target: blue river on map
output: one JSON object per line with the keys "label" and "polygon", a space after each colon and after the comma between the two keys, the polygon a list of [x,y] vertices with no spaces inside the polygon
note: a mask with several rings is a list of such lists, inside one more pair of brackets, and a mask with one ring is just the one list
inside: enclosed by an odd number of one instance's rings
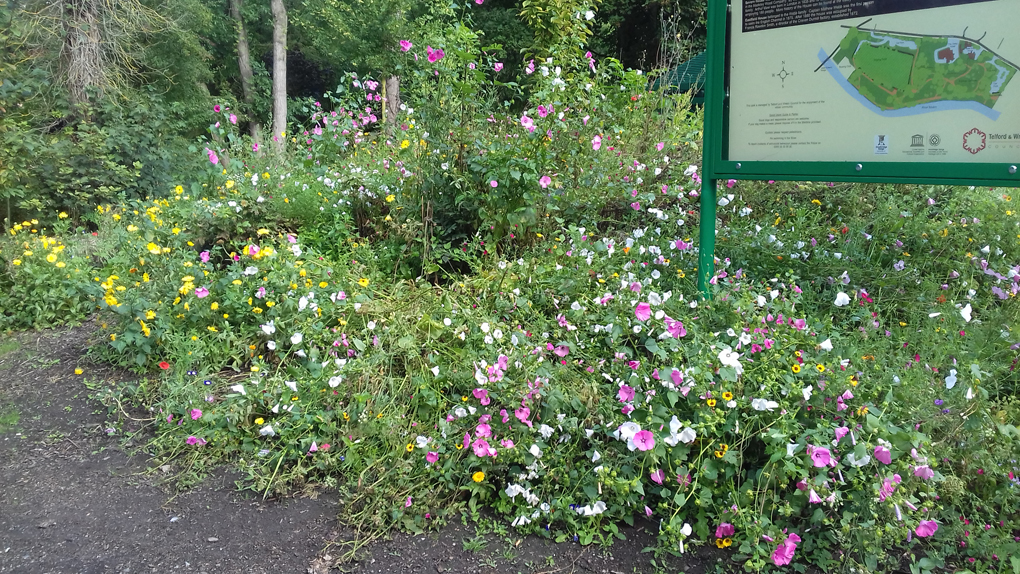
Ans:
{"label": "blue river on map", "polygon": [[884,117],[905,117],[941,111],[958,110],[971,110],[979,113],[994,121],[998,119],[1001,113],[976,102],[970,101],[945,101],[923,104],[914,107],[895,110],[883,110],[877,106],[860,93],[842,74],[839,70],[837,64],[830,59],[828,53],[821,48],[818,56],[821,62],[825,62],[825,67],[831,75],[844,89],[850,95],[871,111]]}

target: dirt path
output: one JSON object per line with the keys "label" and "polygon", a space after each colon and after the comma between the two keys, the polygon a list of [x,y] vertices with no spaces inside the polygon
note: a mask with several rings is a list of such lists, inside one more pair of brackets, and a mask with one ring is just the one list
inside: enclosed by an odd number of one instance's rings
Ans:
{"label": "dirt path", "polygon": [[[145,455],[128,456],[133,444],[123,439],[140,430],[140,423],[108,435],[105,407],[88,398],[89,391],[74,370],[85,352],[91,329],[87,327],[24,333],[0,339],[0,574],[189,572],[215,574],[305,573],[325,574],[336,561],[347,533],[337,523],[337,498],[329,492],[265,502],[236,488],[237,477],[226,471],[215,473],[199,486],[175,496],[160,485],[159,471],[153,472]],[[649,554],[639,553],[655,539],[640,529],[628,529],[628,540],[608,550],[517,536],[512,530],[499,534],[482,531],[478,526],[454,524],[440,532],[421,536],[401,534],[367,547],[357,563],[344,565],[343,571],[388,574],[408,572],[463,573],[612,573],[653,572]],[[89,367],[85,378],[130,381],[134,375],[108,368]],[[701,571],[708,555],[684,564],[671,563],[668,571]]]}

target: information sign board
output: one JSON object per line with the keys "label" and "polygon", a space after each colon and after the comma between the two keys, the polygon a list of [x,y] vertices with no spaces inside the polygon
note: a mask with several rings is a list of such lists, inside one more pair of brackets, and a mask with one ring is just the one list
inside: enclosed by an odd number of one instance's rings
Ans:
{"label": "information sign board", "polygon": [[1020,31],[1015,27],[1020,17],[1020,0],[708,0],[709,10],[703,170],[700,283],[704,289],[712,274],[716,181],[720,179],[767,179],[917,183],[1020,187]]}

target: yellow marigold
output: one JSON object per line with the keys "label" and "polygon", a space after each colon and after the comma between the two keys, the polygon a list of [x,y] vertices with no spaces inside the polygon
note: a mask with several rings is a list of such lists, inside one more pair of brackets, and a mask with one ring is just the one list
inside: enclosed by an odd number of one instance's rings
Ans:
{"label": "yellow marigold", "polygon": [[481,471],[477,471],[479,472],[475,472],[472,476],[472,480],[477,483],[478,483],[482,482],[485,478],[485,473]]}
{"label": "yellow marigold", "polygon": [[264,419],[261,417],[259,417],[255,419],[254,422],[256,425],[261,425],[264,423]]}
{"label": "yellow marigold", "polygon": [[212,332],[218,332],[218,329],[214,326],[208,326],[207,329]]}
{"label": "yellow marigold", "polygon": [[63,268],[66,266],[65,262],[61,261],[59,261],[55,264],[57,268]]}
{"label": "yellow marigold", "polygon": [[47,262],[52,263],[54,263],[57,259],[57,255],[54,253],[49,253],[46,258]]}
{"label": "yellow marigold", "polygon": [[324,281],[323,281],[318,284],[320,288],[326,288],[328,285],[328,283]]}
{"label": "yellow marigold", "polygon": [[410,141],[406,139],[401,141],[400,146],[401,149],[405,149],[409,147],[410,145]]}
{"label": "yellow marigold", "polygon": [[83,374],[83,370],[80,368],[76,368],[73,372],[77,375],[81,375]]}
{"label": "yellow marigold", "polygon": [[217,302],[213,302],[210,306],[210,309],[215,311],[216,310],[220,307],[219,306]]}
{"label": "yellow marigold", "polygon": [[232,180],[228,180],[226,183],[226,188],[229,189],[230,189],[234,187],[234,181]]}
{"label": "yellow marigold", "polygon": [[16,266],[20,266],[22,262],[20,259],[14,259],[12,262],[12,264]]}
{"label": "yellow marigold", "polygon": [[385,201],[388,202],[392,202],[395,200],[395,196],[394,194],[390,194],[386,196]]}
{"label": "yellow marigold", "polygon": [[65,219],[69,217],[67,213],[65,212],[61,212],[58,214],[58,218],[61,219]]}
{"label": "yellow marigold", "polygon": [[362,287],[363,288],[367,287],[370,283],[370,280],[366,278],[362,278],[357,281],[358,285]]}

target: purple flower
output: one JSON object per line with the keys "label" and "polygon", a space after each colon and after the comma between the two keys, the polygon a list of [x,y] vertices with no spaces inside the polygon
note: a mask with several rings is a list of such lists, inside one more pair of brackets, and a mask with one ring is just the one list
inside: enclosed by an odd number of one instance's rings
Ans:
{"label": "purple flower", "polygon": [[412,47],[413,45],[410,41],[406,40],[402,40],[399,42],[401,49],[401,51],[405,52],[409,51]]}
{"label": "purple flower", "polygon": [[914,533],[919,537],[931,537],[938,529],[938,525],[935,521],[929,520],[921,520]]}
{"label": "purple flower", "polygon": [[635,309],[635,315],[638,320],[645,321],[649,319],[651,315],[650,310],[650,304],[643,302],[637,305]]}
{"label": "purple flower", "polygon": [[439,458],[438,452],[431,451],[426,454],[426,460],[429,464],[433,464],[437,462]]}
{"label": "purple flower", "polygon": [[728,537],[733,536],[735,532],[735,528],[733,524],[724,522],[719,524],[715,532],[715,538],[724,538]]}
{"label": "purple flower", "polygon": [[638,450],[645,451],[651,450],[655,445],[654,435],[649,431],[643,430],[636,433],[632,439]]}
{"label": "purple flower", "polygon": [[618,393],[618,397],[620,402],[630,402],[634,400],[635,394],[635,389],[628,385],[624,385],[620,387]]}
{"label": "purple flower", "polygon": [[880,445],[875,447],[874,452],[874,457],[882,463],[887,465],[891,464],[891,454],[888,448]]}
{"label": "purple flower", "polygon": [[923,480],[927,480],[933,478],[934,474],[933,470],[927,465],[922,465],[916,467],[913,474]]}
{"label": "purple flower", "polygon": [[780,543],[772,555],[772,559],[775,565],[780,566],[787,565],[792,561],[797,545],[802,540],[797,534],[791,533],[784,542]]}
{"label": "purple flower", "polygon": [[199,409],[193,409],[189,412],[192,420],[197,420],[201,418],[203,414],[203,412]]}
{"label": "purple flower", "polygon": [[822,468],[827,466],[832,462],[831,453],[827,448],[812,446],[810,449],[810,456],[815,467]]}

